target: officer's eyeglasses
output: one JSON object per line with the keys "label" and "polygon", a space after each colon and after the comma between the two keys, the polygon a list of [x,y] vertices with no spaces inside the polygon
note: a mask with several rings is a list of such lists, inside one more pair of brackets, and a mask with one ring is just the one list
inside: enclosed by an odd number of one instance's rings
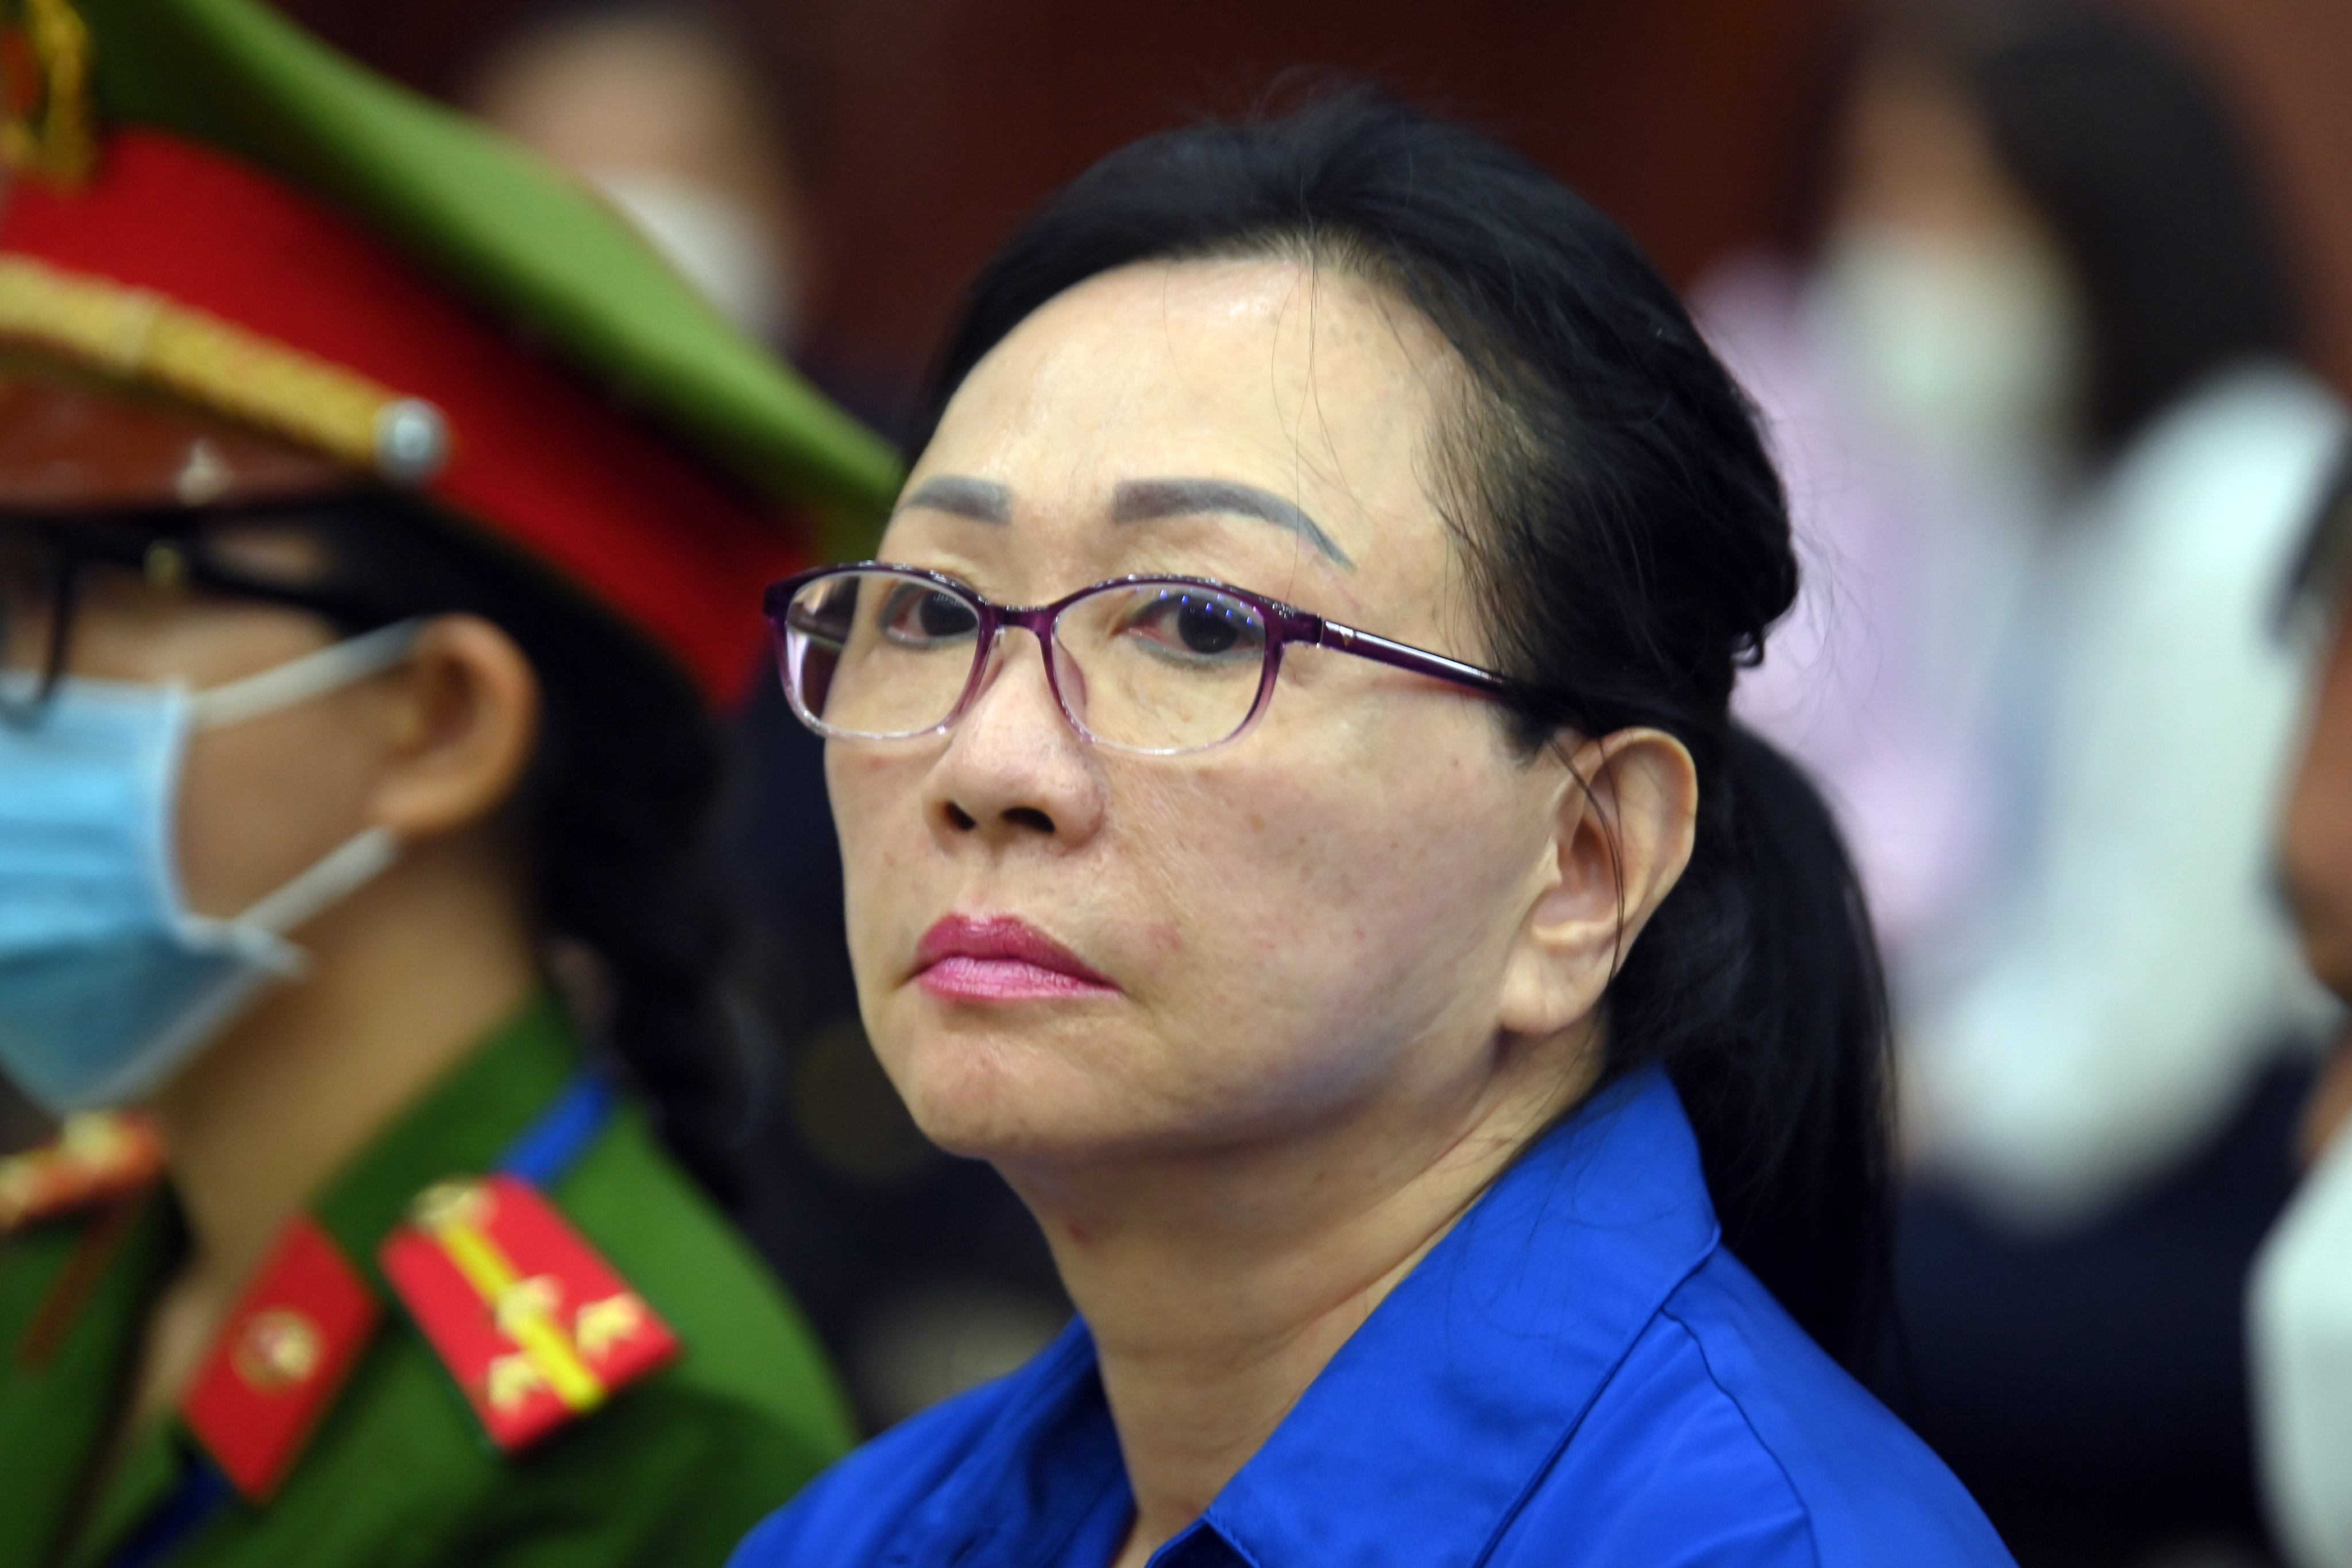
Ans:
{"label": "officer's eyeglasses", "polygon": [[243,504],[216,512],[181,506],[31,512],[0,510],[0,721],[21,727],[33,723],[51,700],[70,660],[76,607],[94,570],[118,570],[133,574],[150,588],[164,595],[198,590],[314,611],[359,631],[397,617],[364,595],[268,577],[207,537],[222,522],[306,521],[320,512],[318,498],[281,503]]}
{"label": "officer's eyeglasses", "polygon": [[1211,748],[1241,735],[1264,712],[1275,689],[1285,647],[1300,643],[1367,658],[1508,700],[1518,688],[1496,672],[1351,628],[1251,591],[1207,579],[1134,575],[1093,584],[1045,606],[1000,606],[951,577],[922,569],[870,563],[807,572],[768,587],[764,603],[785,691],[803,722],[829,739],[895,741],[947,730],[981,691],[992,652],[1007,627],[1019,626],[1040,639],[1049,687],[1066,718],[1087,740],[1118,750],[1164,756]]}

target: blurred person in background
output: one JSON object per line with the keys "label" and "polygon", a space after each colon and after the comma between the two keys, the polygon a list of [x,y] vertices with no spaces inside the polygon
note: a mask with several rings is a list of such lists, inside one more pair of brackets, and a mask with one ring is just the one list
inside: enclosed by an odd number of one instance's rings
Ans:
{"label": "blurred person in background", "polygon": [[1824,119],[1818,192],[1802,192],[1814,252],[1810,268],[1774,253],[1747,252],[1709,270],[1692,290],[1703,324],[1761,408],[1790,487],[1807,584],[1765,663],[1743,675],[1736,699],[1742,716],[1790,748],[1827,786],[1853,843],[1881,940],[1897,968],[1931,946],[1989,881],[2007,817],[1995,753],[2006,731],[2001,665],[2058,494],[2075,467],[2070,411],[2083,353],[2075,302],[2054,245],[1997,161],[1972,108],[1927,58],[1889,42],[1866,49],[1842,36],[1851,85]]}
{"label": "blurred person in background", "polygon": [[[792,1286],[842,1362],[866,1421],[879,1427],[1020,1363],[1058,1332],[1068,1312],[1034,1224],[985,1163],[943,1158],[910,1123],[859,1028],[842,927],[838,854],[824,801],[820,749],[770,681],[761,683],[735,728],[740,782],[720,819],[726,865],[751,926],[730,976],[753,1026],[772,1038],[777,1077],[755,1086],[761,1129],[747,1154],[742,1216],[754,1240]],[[647,236],[731,320],[789,356],[837,400],[888,429],[901,400],[869,376],[804,358],[811,312],[822,310],[824,246],[809,203],[788,100],[793,85],[740,15],[714,5],[618,4],[542,8],[493,43],[467,76],[466,107],[586,181]]]}
{"label": "blurred person in background", "polygon": [[706,1563],[847,1443],[850,1417],[814,1336],[717,1207],[732,1187],[741,1068],[717,995],[726,923],[703,847],[724,753],[714,715],[758,664],[746,585],[871,515],[896,475],[888,451],[729,326],[601,205],[502,141],[366,73],[246,0],[31,0],[8,13],[10,187],[0,226],[0,1070],[69,1125],[67,1137],[0,1172],[0,1563]]}
{"label": "blurred person in background", "polygon": [[631,221],[741,330],[789,355],[795,346],[815,251],[778,99],[758,68],[756,48],[711,12],[688,5],[614,5],[561,11],[539,17],[497,45],[473,74],[463,101],[483,120],[583,179]]}
{"label": "blurred person in background", "polygon": [[642,233],[719,310],[870,425],[894,432],[910,391],[895,374],[827,352],[822,329],[830,256],[810,187],[812,156],[803,143],[819,125],[798,79],[741,0],[645,4],[628,0],[520,5],[520,20],[494,32],[464,72],[456,95],[458,104],[579,177]]}
{"label": "blurred person in background", "polygon": [[[2306,1109],[2300,1144],[2309,1174],[2258,1258],[2249,1295],[2251,1344],[2263,1476],[2280,1539],[2295,1568],[2352,1568],[2352,1037],[2339,1037]],[[2347,566],[2352,566],[2352,447],[2347,447],[2307,548],[2291,606],[2297,631],[2317,633],[2321,670],[2309,732],[2280,835],[2283,875],[2314,973],[2339,998],[2352,1003],[2352,625],[2345,616]]]}
{"label": "blurred person in background", "polygon": [[[1742,709],[1817,769],[1854,830],[1864,873],[1895,953],[1907,1152],[1922,1186],[1907,1207],[1900,1253],[1913,1417],[1974,1487],[2024,1561],[2122,1562],[2184,1534],[2255,1540],[2238,1296],[2250,1255],[2289,1182],[2283,1131],[2325,1012],[2271,888],[2267,838],[2297,733],[2305,667],[2273,633],[2275,600],[2345,421],[2336,399],[2302,364],[2301,311],[2262,183],[2213,89],[2169,45],[2103,11],[2006,6],[1893,11],[1853,61],[1814,272],[1797,282],[1749,267],[1708,289],[1715,327],[1769,412],[1822,573],[1799,614],[1798,659],[1743,686]],[[1799,677],[1819,681],[1805,708],[1785,698]]]}

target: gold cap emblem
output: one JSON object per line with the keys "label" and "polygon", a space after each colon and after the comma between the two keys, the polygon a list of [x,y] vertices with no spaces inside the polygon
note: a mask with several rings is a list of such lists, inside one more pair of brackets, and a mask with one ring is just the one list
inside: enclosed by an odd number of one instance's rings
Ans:
{"label": "gold cap emblem", "polygon": [[93,105],[90,97],[91,39],[87,25],[67,0],[22,0],[16,5],[0,4],[0,163],[16,174],[70,189],[87,183],[97,163]]}

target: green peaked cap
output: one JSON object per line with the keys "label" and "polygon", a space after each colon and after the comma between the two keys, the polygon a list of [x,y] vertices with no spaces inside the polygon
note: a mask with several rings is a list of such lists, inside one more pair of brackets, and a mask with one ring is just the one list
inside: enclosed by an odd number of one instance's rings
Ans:
{"label": "green peaked cap", "polygon": [[616,214],[582,186],[504,137],[346,58],[255,0],[73,0],[92,33],[92,86],[105,121],[148,126],[210,145],[324,199],[434,275],[695,448],[758,493],[818,511],[833,554],[860,553],[899,483],[898,461],[888,446],[726,321]]}

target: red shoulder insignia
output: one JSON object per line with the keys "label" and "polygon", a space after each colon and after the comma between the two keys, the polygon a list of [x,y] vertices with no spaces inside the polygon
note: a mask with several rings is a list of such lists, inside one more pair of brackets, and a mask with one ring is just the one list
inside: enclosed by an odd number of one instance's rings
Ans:
{"label": "red shoulder insignia", "polygon": [[54,1140],[32,1150],[0,1159],[0,1237],[31,1225],[90,1209],[145,1188],[159,1178],[163,1165],[161,1139],[152,1123],[145,1117],[124,1113],[91,1112],[68,1117]]}
{"label": "red shoulder insignia", "polygon": [[384,1274],[499,1447],[514,1453],[603,1403],[611,1392],[670,1363],[681,1349],[675,1333],[534,1187],[509,1175],[441,1184],[428,1190],[412,1205],[411,1222],[387,1238],[378,1257]]}
{"label": "red shoulder insignia", "polygon": [[275,1490],[364,1350],[380,1316],[379,1303],[365,1281],[316,1222],[301,1215],[289,1224],[216,1338],[182,1405],[182,1415],[189,1427],[248,1501],[263,1501]]}

